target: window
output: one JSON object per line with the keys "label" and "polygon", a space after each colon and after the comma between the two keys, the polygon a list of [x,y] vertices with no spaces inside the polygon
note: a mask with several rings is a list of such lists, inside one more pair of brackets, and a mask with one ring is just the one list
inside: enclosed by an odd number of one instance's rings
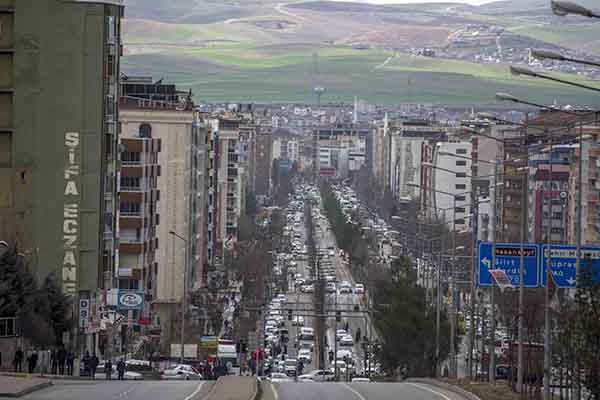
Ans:
{"label": "window", "polygon": [[465,160],[457,160],[456,162],[456,166],[465,166],[467,165],[467,161]]}
{"label": "window", "polygon": [[7,317],[9,318],[0,318],[0,337],[9,337],[16,336],[17,332],[16,331],[16,318],[12,317]]}
{"label": "window", "polygon": [[120,210],[121,214],[125,216],[130,215],[140,215],[140,203],[126,202],[121,202],[120,206]]}
{"label": "window", "polygon": [[466,200],[466,196],[462,195],[458,195],[460,196],[455,196],[456,201],[464,201]]}
{"label": "window", "polygon": [[464,172],[457,172],[456,175],[457,178],[466,178],[467,176],[468,175]]}
{"label": "window", "polygon": [[151,138],[152,136],[152,128],[150,124],[144,123],[140,125],[139,130],[139,137],[142,138]]}
{"label": "window", "polygon": [[455,188],[458,190],[466,190],[466,184],[456,184]]}
{"label": "window", "polygon": [[128,188],[133,189],[133,188],[138,189],[140,188],[140,177],[121,177],[121,187],[124,189]]}
{"label": "window", "polygon": [[455,213],[465,213],[466,211],[464,207],[456,207],[455,209]]}
{"label": "window", "polygon": [[130,164],[139,164],[141,159],[141,153],[139,152],[132,152],[126,151],[122,153],[121,157],[123,164],[127,165]]}
{"label": "window", "polygon": [[467,153],[467,149],[461,148],[457,148],[456,150],[456,154],[459,155],[466,155]]}

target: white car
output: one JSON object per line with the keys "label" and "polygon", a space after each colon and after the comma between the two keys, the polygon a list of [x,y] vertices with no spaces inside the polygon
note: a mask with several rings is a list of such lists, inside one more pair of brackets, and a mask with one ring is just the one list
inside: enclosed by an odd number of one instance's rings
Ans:
{"label": "white car", "polygon": [[342,337],[341,337],[339,341],[339,346],[344,346],[352,347],[354,343],[353,339],[351,335],[346,335]]}
{"label": "white car", "polygon": [[294,316],[292,321],[292,325],[295,326],[304,326],[305,321],[303,316]]}
{"label": "white car", "polygon": [[336,340],[338,341],[343,337],[347,335],[347,331],[343,329],[338,329],[336,332]]}
{"label": "white car", "polygon": [[293,380],[287,375],[283,373],[279,372],[273,372],[268,379],[273,383],[275,383],[292,382]]}
{"label": "white car", "polygon": [[333,372],[326,370],[314,370],[309,373],[302,375],[298,377],[299,381],[316,382],[326,382],[335,380],[335,376]]}
{"label": "white car", "polygon": [[363,294],[365,293],[365,289],[363,284],[357,283],[354,288],[354,293],[359,294]]}
{"label": "white car", "polygon": [[372,381],[369,378],[365,377],[355,377],[350,381],[353,383],[368,383]]}
{"label": "white car", "polygon": [[199,380],[203,379],[202,375],[193,367],[189,365],[183,364],[172,365],[169,369],[163,371],[162,375],[162,379],[169,380]]}
{"label": "white car", "polygon": [[297,357],[298,360],[303,362],[306,366],[306,364],[310,364],[312,361],[312,351],[304,348],[299,350]]}
{"label": "white car", "polygon": [[[126,380],[144,380],[143,375],[137,372],[129,371],[125,371],[124,378]],[[97,379],[102,379],[106,377],[106,374],[104,370],[104,362],[101,362],[98,367],[95,377]],[[112,365],[111,378],[113,380],[118,380],[118,373],[116,363]]]}

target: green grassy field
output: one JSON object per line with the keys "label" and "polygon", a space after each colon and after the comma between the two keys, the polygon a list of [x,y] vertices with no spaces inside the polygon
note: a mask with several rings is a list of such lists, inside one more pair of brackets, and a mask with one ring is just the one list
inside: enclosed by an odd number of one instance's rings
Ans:
{"label": "green grassy field", "polygon": [[[123,59],[123,68],[125,73],[145,74],[175,82],[183,88],[193,88],[197,101],[218,102],[224,101],[281,102],[314,102],[314,96],[312,90],[316,83],[328,88],[323,100],[327,102],[352,102],[355,95],[373,103],[392,104],[406,102],[414,102],[472,106],[495,104],[495,92],[508,92],[535,102],[574,104],[600,105],[600,96],[537,80],[511,77],[506,66],[476,64],[457,61],[434,59],[401,55],[394,58],[383,68],[373,69],[395,53],[382,50],[355,50],[345,47],[314,48],[310,47],[298,47],[282,53],[265,51],[264,48],[247,45],[237,45],[197,49],[181,48],[158,53],[128,56]],[[315,77],[312,54],[317,50],[319,55],[319,76]]]}

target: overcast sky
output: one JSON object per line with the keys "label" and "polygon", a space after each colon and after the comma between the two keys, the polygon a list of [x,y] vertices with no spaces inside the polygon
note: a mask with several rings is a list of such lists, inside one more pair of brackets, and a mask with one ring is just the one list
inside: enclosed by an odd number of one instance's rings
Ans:
{"label": "overcast sky", "polygon": [[333,0],[336,1],[350,1],[366,3],[377,4],[397,4],[416,3],[439,2],[447,2],[464,3],[474,5],[478,5],[491,2],[495,0]]}

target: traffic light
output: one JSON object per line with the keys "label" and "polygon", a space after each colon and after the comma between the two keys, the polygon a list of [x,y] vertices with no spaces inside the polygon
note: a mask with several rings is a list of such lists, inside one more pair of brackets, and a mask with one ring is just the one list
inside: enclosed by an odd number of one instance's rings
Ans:
{"label": "traffic light", "polygon": [[336,320],[337,322],[341,322],[341,311],[336,311]]}
{"label": "traffic light", "polygon": [[293,316],[292,313],[293,315],[292,309],[288,309],[288,321],[292,321],[293,317]]}
{"label": "traffic light", "polygon": [[330,356],[328,357],[330,362],[332,362],[334,358],[334,352],[331,350],[328,355]]}

